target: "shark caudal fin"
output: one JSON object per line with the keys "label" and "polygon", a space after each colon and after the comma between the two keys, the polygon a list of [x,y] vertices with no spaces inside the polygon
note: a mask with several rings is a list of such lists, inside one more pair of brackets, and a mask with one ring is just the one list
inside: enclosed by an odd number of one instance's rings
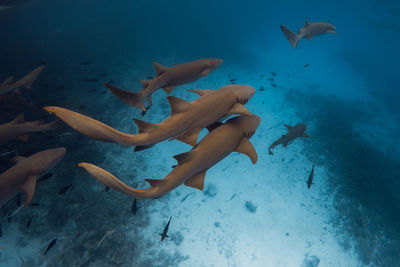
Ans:
{"label": "shark caudal fin", "polygon": [[280,27],[282,31],[287,39],[292,45],[293,48],[297,48],[298,43],[300,39],[299,35],[296,34],[291,31],[286,27],[282,25],[280,25]]}
{"label": "shark caudal fin", "polygon": [[116,87],[106,83],[104,85],[116,96],[121,100],[130,106],[138,108],[143,111],[146,111],[145,100],[145,98],[141,92],[130,92]]}

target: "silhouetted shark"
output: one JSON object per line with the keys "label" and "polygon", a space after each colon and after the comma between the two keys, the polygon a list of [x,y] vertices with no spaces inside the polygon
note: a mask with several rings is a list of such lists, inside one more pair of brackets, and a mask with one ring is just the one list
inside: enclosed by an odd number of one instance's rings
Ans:
{"label": "silhouetted shark", "polygon": [[127,134],[119,131],[105,124],[84,115],[59,107],[49,106],[43,108],[50,113],[53,113],[70,126],[81,133],[91,138],[105,142],[112,142],[124,145],[130,145],[137,146],[135,152],[144,149],[164,140],[175,138],[181,141],[192,145],[196,144],[199,132],[203,128],[211,124],[227,115],[252,115],[243,105],[254,95],[255,91],[253,87],[245,85],[229,85],[223,87],[218,90],[188,90],[202,96],[192,102],[188,102],[179,98],[173,96],[167,97],[171,107],[171,117],[158,124],[154,124],[135,119],[135,121],[139,129],[139,134]]}
{"label": "silhouetted shark", "polygon": [[307,18],[304,27],[300,28],[298,32],[298,34],[296,34],[291,31],[286,27],[282,25],[280,25],[280,27],[283,32],[285,36],[289,41],[292,44],[293,48],[297,48],[298,43],[301,39],[305,38],[311,41],[312,37],[324,34],[325,33],[332,33],[336,34],[335,30],[336,28],[335,26],[329,23],[323,22],[313,22],[311,23]]}
{"label": "silhouetted shark", "polygon": [[161,241],[165,240],[164,239],[169,237],[167,234],[169,227],[172,217],[171,216],[163,231],[164,232],[160,234],[161,238]]}
{"label": "silhouetted shark", "polygon": [[0,175],[0,208],[10,199],[15,196],[18,192],[22,192],[26,197],[26,201],[15,213],[22,208],[28,206],[34,195],[36,186],[37,177],[60,161],[66,153],[66,149],[62,147],[60,148],[45,150],[34,154],[27,158],[20,156],[18,156],[13,159],[16,163],[15,165]]}
{"label": "silhouetted shark", "polygon": [[281,135],[283,136],[276,141],[272,143],[268,149],[269,150],[269,154],[273,155],[272,151],[270,150],[272,149],[278,145],[282,144],[285,147],[291,142],[295,140],[296,138],[300,137],[304,137],[308,138],[309,136],[305,133],[307,126],[306,124],[297,124],[296,126],[292,126],[285,124],[283,125],[287,128],[288,132],[286,135]]}
{"label": "silhouetted shark", "polygon": [[3,94],[7,93],[20,87],[24,87],[30,89],[32,85],[36,80],[45,67],[46,66],[39,66],[31,72],[19,80],[14,83],[12,83],[13,78],[12,76],[6,79],[0,86],[0,95]]}
{"label": "silhouetted shark", "polygon": [[38,132],[42,132],[49,131],[57,129],[62,122],[59,120],[46,124],[41,121],[37,121],[25,122],[24,119],[24,115],[20,113],[15,119],[10,122],[0,125],[0,145],[1,145],[16,138],[26,141],[29,137],[30,133]]}
{"label": "silhouetted shark", "polygon": [[182,85],[196,80],[207,75],[211,72],[219,67],[223,63],[223,59],[213,58],[207,58],[176,65],[173,67],[166,67],[156,62],[153,62],[157,75],[156,77],[151,80],[140,80],[143,86],[143,90],[139,92],[132,92],[123,90],[106,83],[105,86],[109,88],[113,94],[129,105],[140,109],[145,112],[146,110],[144,99],[148,100],[150,107],[152,104],[151,97],[152,93],[162,87],[167,93],[171,93],[175,86]]}
{"label": "silhouetted shark", "polygon": [[234,151],[248,155],[254,164],[257,162],[257,153],[249,139],[255,132],[260,122],[260,117],[254,115],[250,116],[240,116],[229,119],[226,123],[222,124],[218,122],[208,128],[212,131],[198,143],[191,151],[174,156],[178,163],[170,173],[165,178],[160,180],[154,179],[145,179],[152,187],[145,189],[136,189],[126,185],[113,175],[101,168],[89,163],[79,163],[79,166],[83,168],[87,171],[95,178],[105,185],[113,189],[139,199],[153,198],[157,198],[166,194],[182,184],[191,187],[203,190],[206,171]]}

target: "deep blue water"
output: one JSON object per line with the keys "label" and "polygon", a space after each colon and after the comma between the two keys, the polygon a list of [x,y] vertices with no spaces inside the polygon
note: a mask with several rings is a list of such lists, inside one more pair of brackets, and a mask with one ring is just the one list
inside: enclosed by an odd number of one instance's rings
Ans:
{"label": "deep blue water", "polygon": [[[256,168],[267,177],[254,183],[261,187],[271,184],[277,195],[284,195],[294,187],[290,180],[275,181],[276,172],[285,177],[295,173],[300,181],[306,179],[312,164],[317,165],[325,182],[314,185],[318,193],[304,201],[304,195],[292,195],[293,200],[318,206],[314,213],[332,212],[323,219],[333,230],[325,233],[336,240],[341,252],[336,254],[341,261],[331,261],[337,251],[326,243],[309,250],[302,260],[277,254],[272,262],[249,261],[239,250],[247,245],[240,236],[232,246],[226,238],[219,246],[222,252],[213,251],[198,240],[185,236],[200,230],[190,227],[202,204],[211,210],[224,210],[225,202],[196,191],[201,200],[188,198],[180,205],[180,201],[190,190],[158,200],[140,202],[140,211],[134,223],[129,220],[131,199],[115,192],[104,195],[100,185],[75,166],[82,161],[93,162],[124,178],[132,186],[141,185],[145,177],[168,174],[172,155],[188,151],[188,147],[169,143],[157,145],[155,152],[133,153],[127,158],[132,149],[90,140],[67,127],[61,131],[74,134],[63,138],[49,138],[37,136],[27,143],[14,141],[7,145],[22,154],[59,146],[67,146],[68,154],[61,164],[54,168],[55,179],[38,187],[34,200],[42,204],[34,212],[30,206],[9,223],[2,217],[3,239],[15,243],[11,246],[0,238],[0,266],[17,266],[16,251],[24,251],[30,266],[121,266],[182,266],[202,256],[188,253],[187,248],[197,245],[185,242],[190,239],[209,250],[210,258],[198,266],[354,266],[400,266],[400,181],[400,147],[398,143],[400,115],[399,67],[400,57],[400,2],[394,0],[378,1],[186,1],[36,0],[0,1],[0,5],[17,5],[12,9],[0,11],[0,81],[5,80],[8,76],[21,77],[38,65],[45,64],[46,68],[30,91],[23,91],[21,96],[33,103],[31,108],[19,102],[2,101],[1,124],[9,121],[22,111],[28,119],[50,118],[40,107],[47,105],[62,106],[91,116],[126,132],[136,132],[131,118],[142,118],[139,111],[125,105],[108,92],[102,83],[112,81],[123,88],[134,91],[141,89],[139,80],[154,75],[151,61],[171,65],[207,57],[224,58],[224,64],[212,74],[182,88],[217,88],[229,83],[229,78],[236,77],[237,82],[254,86],[258,91],[248,105],[249,109],[262,117],[262,124],[253,140],[260,158]],[[336,26],[337,35],[328,34],[316,37],[311,42],[303,39],[297,49],[293,49],[278,27],[282,24],[294,31],[303,26],[306,17],[313,21],[328,21]],[[297,142],[297,149],[279,150],[271,159],[266,148],[285,131],[281,122],[291,124],[302,122],[309,124],[310,140]],[[234,210],[240,206],[246,216],[259,216],[257,221],[270,221],[272,217],[283,218],[289,209],[265,215],[262,209],[268,209],[268,197],[254,189],[254,203],[260,203],[254,215],[243,208],[245,203],[229,206]],[[155,105],[142,119],[157,123],[170,115],[164,92],[158,90],[154,98]],[[170,216],[167,210],[174,214],[172,225],[174,245],[159,247],[158,233]],[[244,158],[235,157],[206,177],[206,182],[213,182],[212,178],[227,179],[225,170],[232,165],[248,168]],[[119,229],[101,251],[86,252],[107,230]],[[62,236],[52,255],[44,261],[40,252],[54,236]],[[271,238],[271,243],[248,252],[256,258],[262,258],[260,251],[282,246],[280,238]],[[234,213],[217,223],[228,225],[245,219],[239,214]],[[63,185],[73,183],[72,191],[60,200],[56,193]],[[233,186],[218,189],[220,193],[253,194]],[[196,222],[203,233],[214,233],[217,222],[208,225]],[[195,99],[178,86],[171,94],[190,100]],[[26,230],[25,223],[33,213],[40,222]],[[12,166],[7,158],[1,158],[1,172]],[[254,233],[251,226],[240,229],[251,240]],[[71,218],[79,222],[79,227],[70,234]],[[276,73],[274,88],[268,80],[272,72]],[[180,220],[185,227],[173,229],[173,223]],[[253,174],[249,171],[248,176],[235,182],[248,181]],[[151,218],[162,212],[155,226]],[[226,230],[219,238],[235,234]],[[188,202],[194,204],[190,208],[179,208]],[[346,257],[356,260],[345,265]],[[169,204],[179,198],[175,207]],[[91,83],[83,79],[99,79]],[[90,66],[81,64],[90,60]],[[153,230],[155,237],[147,236]],[[81,234],[90,231],[92,235]]]}

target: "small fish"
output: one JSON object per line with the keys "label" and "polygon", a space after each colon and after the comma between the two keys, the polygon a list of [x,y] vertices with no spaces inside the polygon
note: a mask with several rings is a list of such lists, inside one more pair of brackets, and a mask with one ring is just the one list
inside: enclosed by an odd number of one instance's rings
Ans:
{"label": "small fish", "polygon": [[46,256],[49,250],[56,244],[57,240],[58,239],[53,239],[49,244],[45,252],[44,253],[45,257]]}
{"label": "small fish", "polygon": [[274,72],[270,72],[272,76],[276,76],[276,73]]}
{"label": "small fish", "polygon": [[34,216],[33,214],[29,219],[26,224],[26,226],[28,229]]}
{"label": "small fish", "polygon": [[259,90],[261,91],[265,91],[266,90],[262,85]]}
{"label": "small fish", "polygon": [[84,61],[79,64],[81,65],[89,65],[93,64],[93,61]]}
{"label": "small fish", "polygon": [[270,82],[274,81],[274,78],[268,78],[268,81],[272,81]]}
{"label": "small fish", "polygon": [[81,81],[88,82],[98,82],[98,79],[96,78],[82,78]]}
{"label": "small fish", "polygon": [[131,210],[133,215],[135,215],[137,210],[137,203],[135,202],[137,202],[135,198],[133,201]]}
{"label": "small fish", "polygon": [[54,175],[51,173],[46,173],[46,174],[40,177],[37,181],[38,183],[46,180],[52,177]]}
{"label": "small fish", "polygon": [[236,80],[236,78],[232,78],[231,80],[230,78],[230,82],[235,82]]}
{"label": "small fish", "polygon": [[150,108],[150,106],[147,106],[145,111],[142,111],[141,114],[143,117],[146,113]]}
{"label": "small fish", "polygon": [[228,200],[224,202],[228,202],[232,200],[236,195],[236,193],[232,195],[229,200]]}
{"label": "small fish", "polygon": [[314,167],[315,167],[313,164],[311,172],[308,179],[306,183],[307,183],[307,186],[309,190],[312,184],[313,184],[314,172]]}
{"label": "small fish", "polygon": [[164,239],[169,237],[167,234],[169,227],[172,217],[171,216],[168,222],[163,231],[164,232],[160,234],[161,238],[161,241],[165,240]]}
{"label": "small fish", "polygon": [[21,199],[20,194],[17,194],[16,199],[16,205],[19,207],[21,204]]}
{"label": "small fish", "polygon": [[186,196],[182,198],[181,203],[185,201],[190,195],[195,194],[193,192],[186,195]]}
{"label": "small fish", "polygon": [[61,195],[65,193],[71,186],[72,188],[72,184],[68,184],[70,185],[67,185],[62,188],[61,189],[58,194]]}
{"label": "small fish", "polygon": [[147,79],[151,80],[155,77],[150,76],[147,76]]}
{"label": "small fish", "polygon": [[35,202],[34,203],[30,203],[29,206],[39,206],[39,203]]}
{"label": "small fish", "polygon": [[107,186],[105,186],[105,191],[108,192],[109,191],[109,187]]}
{"label": "small fish", "polygon": [[310,66],[310,64],[306,64],[305,63],[304,68],[306,68]]}
{"label": "small fish", "polygon": [[277,85],[273,83],[270,84],[275,88],[277,87]]}

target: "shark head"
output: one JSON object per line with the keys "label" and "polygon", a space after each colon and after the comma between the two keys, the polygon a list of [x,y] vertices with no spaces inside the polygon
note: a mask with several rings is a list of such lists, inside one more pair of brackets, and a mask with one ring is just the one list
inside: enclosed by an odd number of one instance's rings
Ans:
{"label": "shark head", "polygon": [[297,125],[296,124],[296,128],[301,132],[305,132],[307,128],[307,125],[302,123]]}
{"label": "shark head", "polygon": [[222,65],[224,61],[222,59],[216,58],[209,58],[211,59],[207,59],[205,64],[205,68],[211,70],[209,71],[213,71],[215,70]]}
{"label": "shark head", "polygon": [[67,151],[64,147],[60,147],[60,148],[51,149],[42,151],[37,153],[32,156],[31,157],[33,161],[33,166],[31,166],[31,174],[34,175],[39,175],[59,162],[65,155]]}
{"label": "shark head", "polygon": [[236,126],[240,128],[243,133],[244,137],[250,138],[253,136],[257,129],[261,120],[260,116],[255,115],[251,115],[253,116],[239,116],[231,119]]}
{"label": "shark head", "polygon": [[241,104],[246,104],[251,98],[255,93],[256,91],[254,88],[254,87],[246,85],[242,85],[232,84],[234,85],[229,85],[225,87],[229,90],[232,90],[234,94],[236,97],[237,102]]}

